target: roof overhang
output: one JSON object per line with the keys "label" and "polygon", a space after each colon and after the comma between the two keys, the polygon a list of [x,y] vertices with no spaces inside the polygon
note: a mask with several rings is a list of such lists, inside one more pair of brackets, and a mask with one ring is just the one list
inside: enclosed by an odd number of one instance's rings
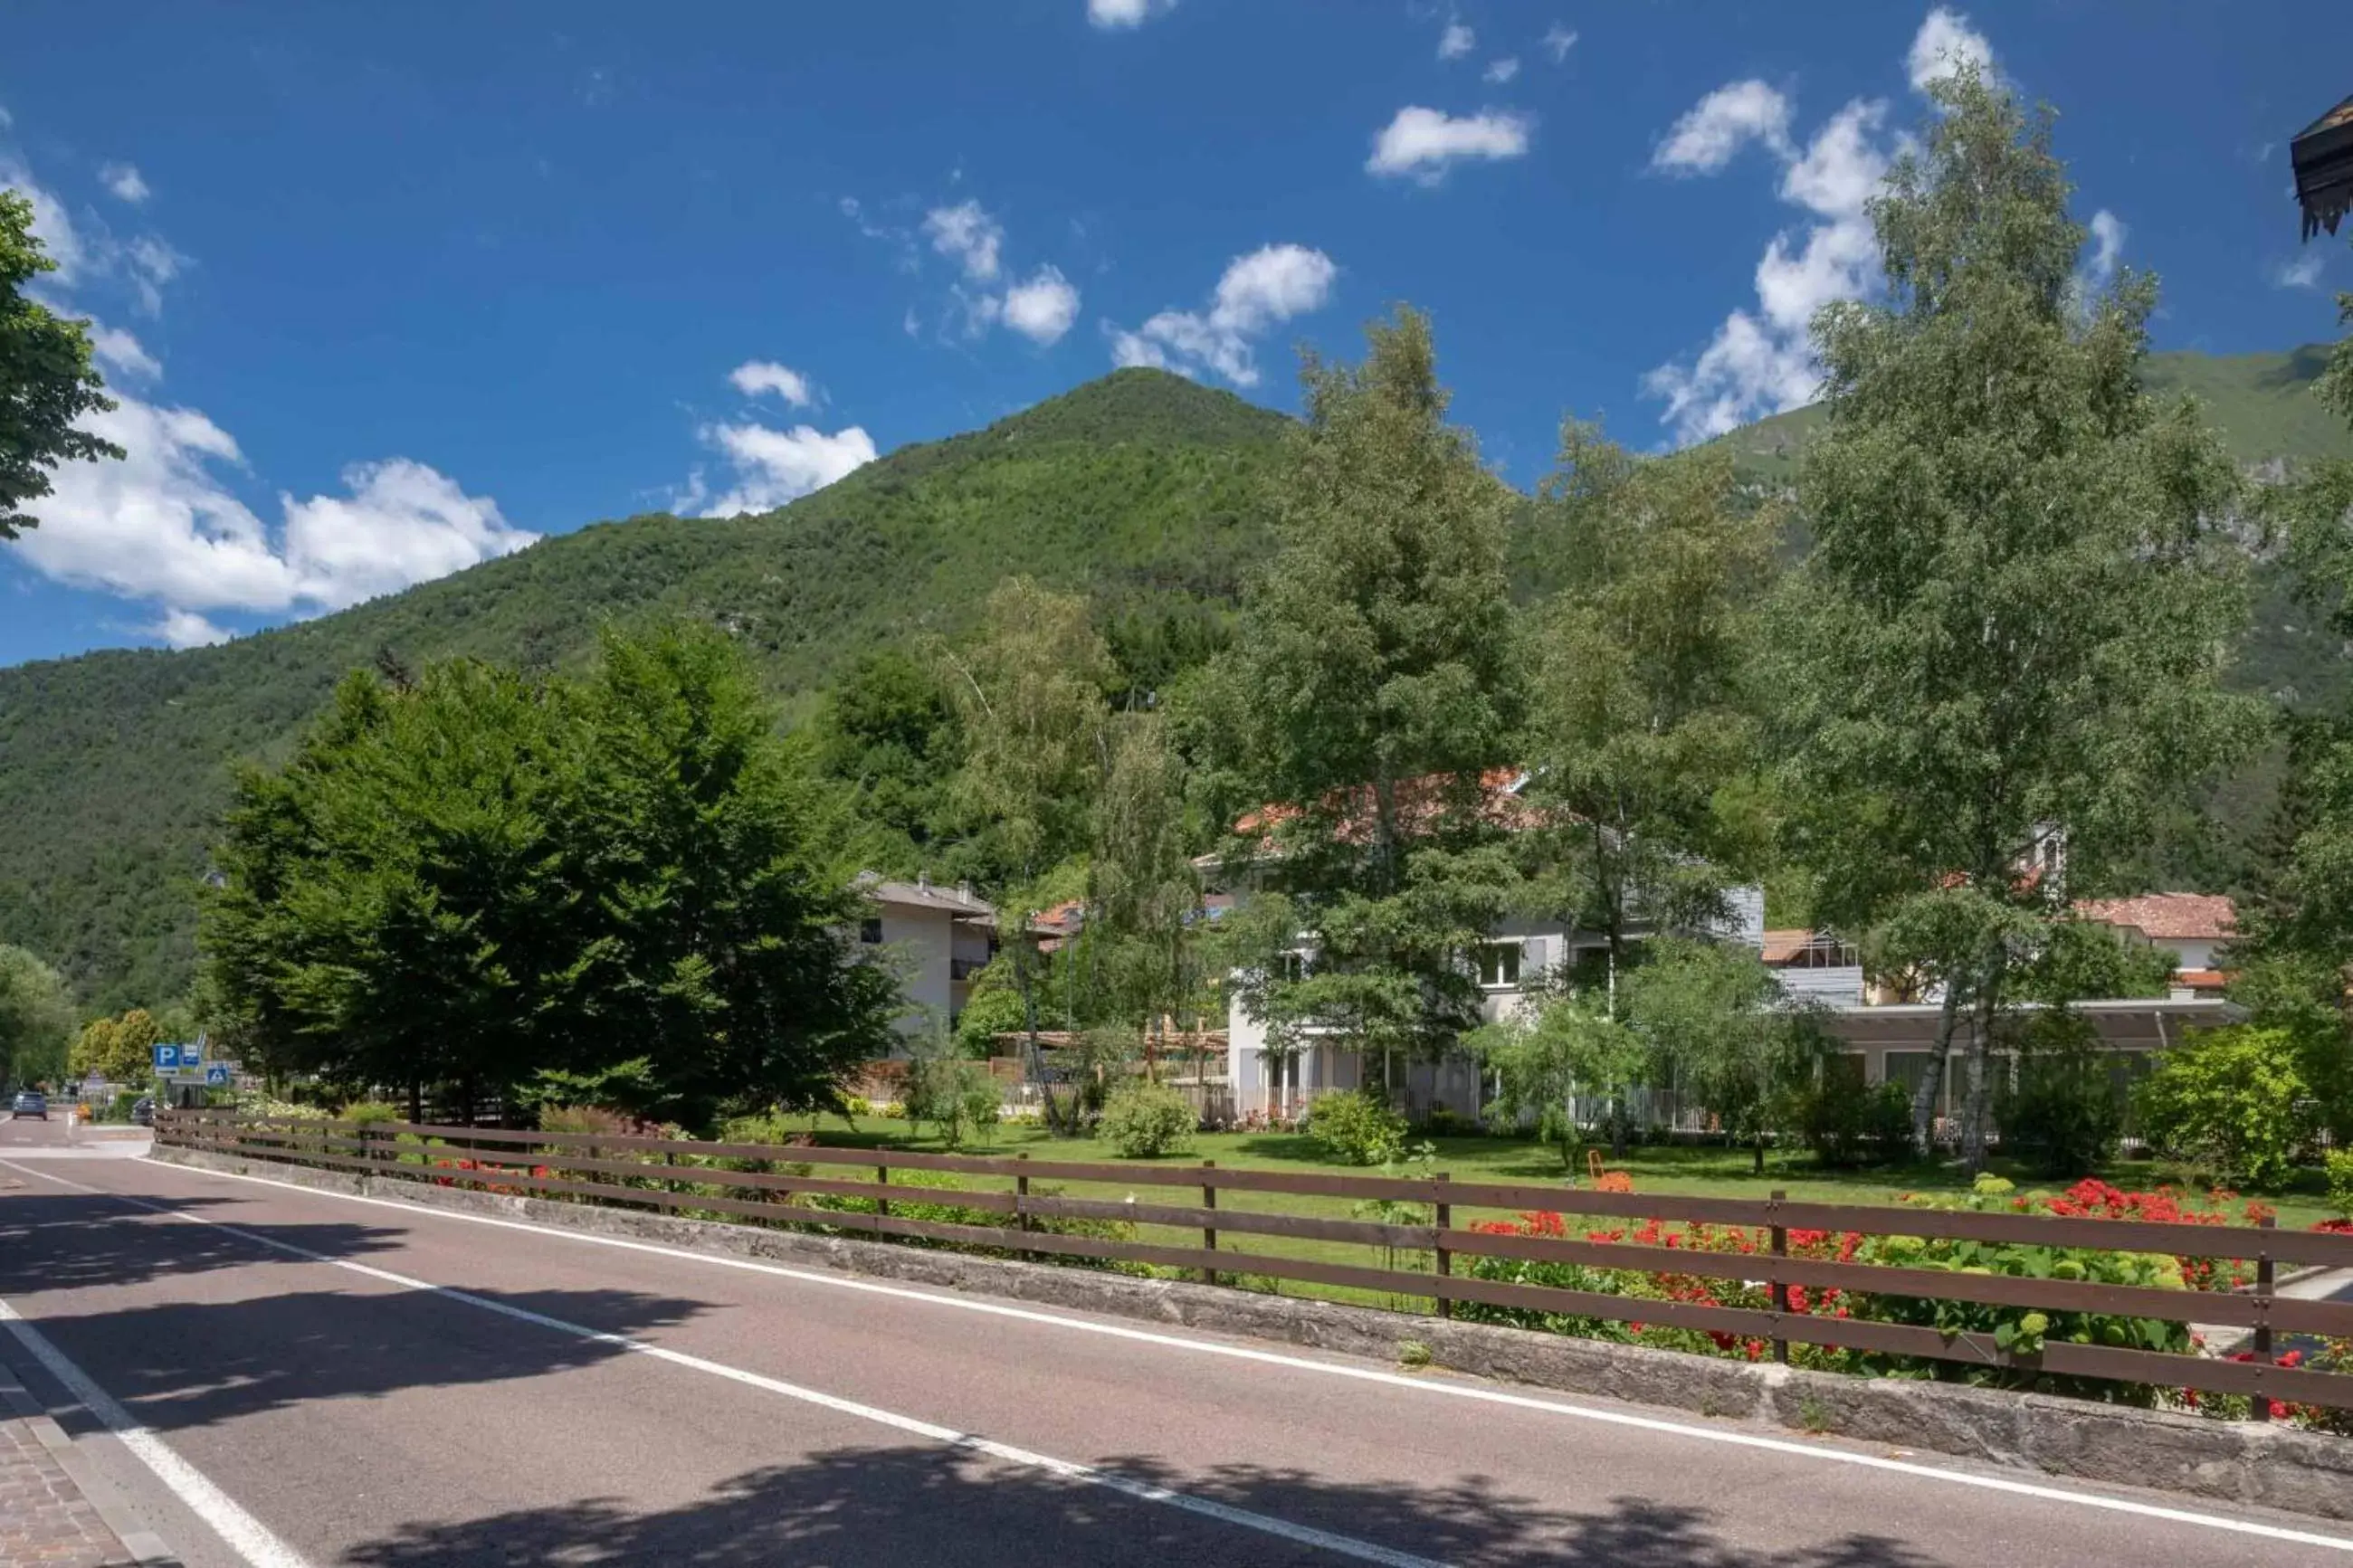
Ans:
{"label": "roof overhang", "polygon": [[2348,208],[2353,208],[2353,97],[2349,97],[2295,136],[2289,143],[2296,195],[2303,211],[2303,237],[2307,240],[2324,227],[2333,236]]}
{"label": "roof overhang", "polygon": [[[2163,1049],[2179,1042],[2184,1030],[2241,1022],[2249,1015],[2242,1006],[2221,998],[2201,997],[2186,999],[2124,999],[2080,1003],[2068,1009],[2091,1025],[2101,1045],[2114,1049]],[[1850,1047],[1932,1050],[1944,1010],[1939,1003],[1852,1007],[1831,1012],[1822,1019],[1828,1033]],[[2016,1011],[2029,1014],[2042,1010],[2040,1004],[2028,1004]]]}

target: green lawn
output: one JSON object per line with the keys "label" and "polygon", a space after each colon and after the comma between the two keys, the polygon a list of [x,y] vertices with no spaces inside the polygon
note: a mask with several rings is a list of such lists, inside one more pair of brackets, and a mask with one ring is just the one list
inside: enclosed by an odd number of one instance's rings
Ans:
{"label": "green lawn", "polygon": [[[1761,1199],[1778,1188],[1792,1199],[1852,1204],[1897,1204],[1905,1194],[1968,1188],[1958,1169],[1943,1163],[1859,1172],[1821,1170],[1801,1152],[1768,1152],[1764,1175],[1756,1174],[1749,1151],[1677,1146],[1636,1148],[1609,1165],[1630,1173],[1638,1192]],[[1039,1168],[1032,1188],[1052,1184],[1051,1165],[1060,1162],[1174,1168],[1213,1159],[1220,1167],[1364,1174],[1378,1173],[1331,1163],[1307,1136],[1283,1133],[1198,1134],[1188,1153],[1155,1160],[1127,1160],[1098,1139],[1062,1140],[1032,1124],[995,1128],[985,1142],[967,1142],[959,1152],[989,1155],[1026,1154]],[[1436,1157],[1412,1174],[1447,1173],[1458,1181],[1562,1185],[1561,1211],[1577,1212],[1557,1151],[1528,1140],[1472,1136],[1435,1139]],[[1220,1250],[1314,1258],[1361,1267],[1390,1266],[1377,1247],[1228,1234],[1220,1237]],[[943,1152],[942,1142],[901,1121],[868,1118],[853,1131],[836,1121],[818,1125],[818,1142],[827,1145]],[[1342,1218],[1359,1217],[1347,1199],[1314,1195],[1224,1191],[1220,1207]],[[1181,1187],[1072,1181],[1060,1185],[1068,1195],[1191,1206],[1198,1200]],[[2329,1215],[2316,1173],[2308,1189],[2271,1195],[2283,1227],[2302,1228]],[[2160,1184],[2160,1167],[2150,1162],[2121,1162],[2097,1173],[2120,1187],[2138,1191]],[[1198,1232],[1145,1226],[1138,1238],[1165,1245],[1198,1247]],[[1996,1170],[2016,1181],[2021,1193],[2056,1193],[2070,1184],[2037,1181],[1997,1161]],[[1284,1292],[1368,1301],[1363,1292],[1287,1282]],[[976,1176],[962,1179],[968,1188],[1003,1188],[1004,1180]],[[1455,1225],[1487,1216],[1489,1211],[1457,1206]],[[1395,1267],[1427,1270],[1428,1255],[1396,1259]],[[1415,1300],[1379,1302],[1416,1310],[1429,1303]],[[893,1179],[922,1180],[914,1172]]]}

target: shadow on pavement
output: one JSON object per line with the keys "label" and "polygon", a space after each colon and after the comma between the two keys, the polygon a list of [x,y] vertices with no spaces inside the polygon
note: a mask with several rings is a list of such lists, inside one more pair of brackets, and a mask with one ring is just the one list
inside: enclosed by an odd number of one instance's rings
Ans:
{"label": "shadow on pavement", "polygon": [[[0,1295],[132,1284],[156,1279],[269,1261],[299,1262],[303,1260],[216,1227],[180,1223],[109,1196],[47,1192],[13,1193],[0,1205]],[[394,1228],[340,1223],[286,1224],[238,1220],[240,1229],[332,1258],[359,1258],[399,1246],[401,1233]],[[231,1204],[224,1198],[144,1199],[174,1212],[194,1214]]]}
{"label": "shadow on pavement", "polygon": [[[836,1450],[734,1478],[688,1506],[643,1514],[609,1497],[455,1522],[410,1524],[395,1538],[347,1547],[340,1560],[377,1568],[457,1568],[485,1563],[689,1564],[708,1568],[820,1562],[831,1568],[900,1568],[906,1564],[1079,1564],[1215,1563],[1224,1567],[1345,1562],[1345,1556],[1314,1545],[1079,1482],[932,1446]],[[1135,1458],[1104,1466],[1129,1479],[1430,1560],[1526,1568],[1541,1563],[1622,1568],[1934,1568],[1938,1561],[1894,1541],[1857,1532],[1780,1556],[1723,1539],[1707,1513],[1620,1498],[1598,1513],[1550,1510],[1474,1480],[1432,1487],[1340,1483],[1293,1471],[1233,1465],[1197,1477]]]}
{"label": "shadow on pavement", "polygon": [[[104,1368],[104,1386],[144,1424],[164,1432],[203,1426],[317,1401],[378,1398],[404,1391],[518,1382],[602,1363],[630,1353],[626,1348],[496,1314],[423,1290],[378,1289],[355,1279],[353,1289],[280,1292],[227,1300],[170,1302],[38,1320],[41,1330],[81,1365]],[[614,1334],[633,1335],[682,1321],[702,1310],[702,1303],[619,1289],[469,1292],[480,1300]]]}

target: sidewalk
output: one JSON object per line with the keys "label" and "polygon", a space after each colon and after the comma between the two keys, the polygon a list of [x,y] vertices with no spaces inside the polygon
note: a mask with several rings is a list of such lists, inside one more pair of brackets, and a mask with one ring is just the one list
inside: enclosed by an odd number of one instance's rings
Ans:
{"label": "sidewalk", "polygon": [[35,1403],[5,1362],[0,1362],[0,1563],[12,1568],[102,1568],[106,1565],[169,1562],[159,1542],[139,1535],[140,1552],[127,1545],[69,1473],[64,1457],[72,1451],[72,1439]]}

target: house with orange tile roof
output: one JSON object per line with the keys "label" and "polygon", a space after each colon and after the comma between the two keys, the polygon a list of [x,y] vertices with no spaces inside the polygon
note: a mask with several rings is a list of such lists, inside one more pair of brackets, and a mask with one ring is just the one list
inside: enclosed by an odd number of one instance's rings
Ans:
{"label": "house with orange tile roof", "polygon": [[2160,891],[2127,899],[2078,900],[2074,907],[2079,917],[2112,927],[2127,941],[2153,947],[2171,955],[2175,963],[2174,990],[2176,996],[2220,995],[2228,979],[2221,959],[2222,951],[2237,934],[2234,903],[2228,896]]}

